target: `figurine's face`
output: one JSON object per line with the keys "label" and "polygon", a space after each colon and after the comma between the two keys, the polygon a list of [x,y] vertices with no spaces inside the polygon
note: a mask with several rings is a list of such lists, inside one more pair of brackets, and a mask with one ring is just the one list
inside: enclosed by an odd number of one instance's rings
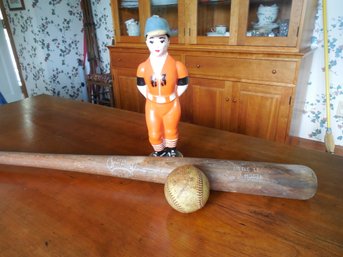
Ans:
{"label": "figurine's face", "polygon": [[169,39],[167,35],[161,35],[157,36],[147,36],[146,40],[146,44],[149,50],[151,55],[155,57],[159,57],[162,56],[167,53],[168,48],[169,44]]}

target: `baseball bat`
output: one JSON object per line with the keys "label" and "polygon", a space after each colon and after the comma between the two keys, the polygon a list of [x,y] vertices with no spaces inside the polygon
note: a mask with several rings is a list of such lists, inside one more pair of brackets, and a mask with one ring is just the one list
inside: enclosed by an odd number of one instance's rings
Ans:
{"label": "baseball bat", "polygon": [[285,198],[305,200],[309,199],[315,195],[317,188],[317,179],[313,170],[306,166],[301,165],[283,164],[262,162],[240,161],[199,158],[190,158],[129,156],[80,155],[66,154],[53,154],[14,152],[0,152],[0,164],[19,166],[25,166],[78,172],[117,177],[164,184],[168,175],[174,169],[183,165],[193,165],[202,170],[209,179],[211,190],[269,196]]}

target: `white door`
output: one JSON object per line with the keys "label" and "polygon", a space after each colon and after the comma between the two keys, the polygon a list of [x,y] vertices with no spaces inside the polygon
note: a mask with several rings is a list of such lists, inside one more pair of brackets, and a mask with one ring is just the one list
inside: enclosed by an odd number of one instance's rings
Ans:
{"label": "white door", "polygon": [[14,63],[14,58],[12,53],[12,49],[10,47],[6,29],[4,28],[2,19],[1,10],[0,13],[0,91],[8,103],[23,99],[23,94],[22,94],[20,81],[18,73]]}

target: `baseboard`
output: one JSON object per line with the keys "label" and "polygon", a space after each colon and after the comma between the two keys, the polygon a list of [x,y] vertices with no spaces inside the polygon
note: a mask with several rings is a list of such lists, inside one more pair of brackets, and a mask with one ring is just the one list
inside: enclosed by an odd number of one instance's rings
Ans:
{"label": "baseboard", "polygon": [[[288,144],[304,148],[326,152],[325,144],[323,142],[307,139],[291,136],[289,136],[287,142]],[[337,146],[336,144],[335,149],[335,155],[343,156],[343,146]]]}

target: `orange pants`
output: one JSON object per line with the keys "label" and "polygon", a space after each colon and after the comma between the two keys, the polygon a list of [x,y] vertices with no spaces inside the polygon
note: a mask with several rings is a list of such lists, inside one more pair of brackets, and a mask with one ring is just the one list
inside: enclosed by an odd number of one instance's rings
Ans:
{"label": "orange pants", "polygon": [[169,140],[178,140],[178,125],[181,115],[181,109],[178,97],[171,102],[162,104],[153,102],[147,99],[146,103],[145,110],[146,123],[148,128],[149,140],[152,145],[158,145],[163,143],[164,139]]}

